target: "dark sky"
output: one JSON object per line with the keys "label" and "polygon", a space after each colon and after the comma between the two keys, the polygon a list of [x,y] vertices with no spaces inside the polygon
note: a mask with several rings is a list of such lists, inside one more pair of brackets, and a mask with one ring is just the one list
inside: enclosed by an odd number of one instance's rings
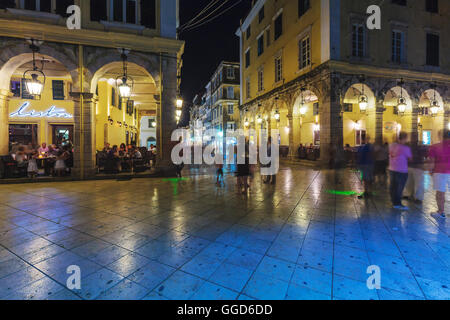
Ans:
{"label": "dark sky", "polygon": [[[249,11],[251,4],[251,0],[241,0],[243,1],[215,20],[193,30],[182,32],[179,37],[186,42],[183,58],[183,62],[181,92],[186,105],[190,105],[194,96],[202,90],[217,67],[222,60],[229,61],[239,61],[239,41],[235,33],[240,24],[240,19],[244,17]],[[196,15],[213,0],[180,0],[180,25],[184,24]],[[239,2],[239,0],[229,0],[218,12]]]}

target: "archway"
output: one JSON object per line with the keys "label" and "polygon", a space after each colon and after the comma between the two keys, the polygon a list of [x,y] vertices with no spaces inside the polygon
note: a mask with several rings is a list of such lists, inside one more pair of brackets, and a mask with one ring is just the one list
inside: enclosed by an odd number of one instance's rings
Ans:
{"label": "archway", "polygon": [[438,91],[434,89],[429,89],[422,92],[419,101],[418,130],[418,141],[426,145],[434,144],[440,142],[442,138],[439,132],[444,129],[445,123],[445,112],[443,99]]}
{"label": "archway", "polygon": [[301,145],[306,147],[311,145],[316,146],[320,145],[320,128],[319,99],[317,95],[312,90],[306,89],[301,91],[294,103],[292,112],[293,118],[293,135],[294,147],[298,148]]}
{"label": "archway", "polygon": [[[383,141],[390,143],[395,142],[401,130],[406,132],[410,135],[416,131],[413,127],[413,102],[407,90],[404,87],[396,86],[387,91],[384,98],[384,106],[385,110],[383,116]],[[400,99],[404,99],[404,103],[406,104],[405,110],[401,110],[399,107]]]}
{"label": "archway", "polygon": [[342,107],[343,121],[343,140],[344,146],[348,145],[352,147],[361,145],[365,137],[369,137],[373,143],[376,139],[376,98],[371,88],[367,84],[359,83],[355,83],[349,87],[345,93]]}

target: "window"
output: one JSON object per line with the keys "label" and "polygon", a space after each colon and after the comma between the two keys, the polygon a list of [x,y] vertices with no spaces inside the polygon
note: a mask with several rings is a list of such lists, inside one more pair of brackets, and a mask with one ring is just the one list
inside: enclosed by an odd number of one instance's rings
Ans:
{"label": "window", "polygon": [[249,39],[251,35],[251,26],[249,25],[246,31],[246,38]]}
{"label": "window", "polygon": [[319,109],[319,103],[317,102],[313,104],[313,114],[314,116],[319,115],[320,110]]}
{"label": "window", "polygon": [[260,92],[264,91],[264,74],[262,66],[258,71],[258,92]]}
{"label": "window", "polygon": [[359,146],[361,145],[364,140],[365,142],[366,134],[366,130],[356,130],[356,138],[355,140],[356,144],[354,145]]}
{"label": "window", "polygon": [[60,80],[52,80],[52,84],[53,100],[63,100],[65,99],[64,90],[64,81]]}
{"label": "window", "polygon": [[426,11],[429,12],[433,13],[437,13],[439,12],[438,5],[438,0],[426,0]]}
{"label": "window", "polygon": [[426,64],[430,66],[439,66],[439,61],[440,57],[439,52],[439,35],[428,33],[426,39]]}
{"label": "window", "polygon": [[233,115],[234,113],[234,105],[232,104],[228,104],[227,110],[228,114],[229,115]]}
{"label": "window", "polygon": [[20,87],[21,89],[20,81],[16,80],[12,80],[10,84],[10,90],[14,97],[20,97]]}
{"label": "window", "polygon": [[249,99],[250,99],[251,95],[251,87],[250,78],[247,78],[246,81],[246,98]]}
{"label": "window", "polygon": [[91,0],[90,3],[90,11],[91,21],[96,21],[107,20],[107,1],[109,0]]}
{"label": "window", "polygon": [[266,43],[267,47],[269,47],[271,43],[269,42],[271,41],[270,38],[270,28],[267,28],[266,33]]}
{"label": "window", "polygon": [[392,34],[392,62],[396,63],[400,63],[403,62],[404,42],[404,36],[403,32],[399,31],[393,31]]}
{"label": "window", "polygon": [[406,0],[391,0],[391,3],[399,5],[406,6],[407,2]]}
{"label": "window", "polygon": [[283,30],[282,17],[283,17],[281,12],[275,20],[274,26],[275,28],[274,35],[274,39],[277,40],[282,34]]}
{"label": "window", "polygon": [[344,103],[343,106],[343,111],[346,112],[353,112],[353,105],[350,103]]}
{"label": "window", "polygon": [[68,16],[67,12],[67,8],[72,5],[74,4],[74,0],[56,0],[56,6],[55,10],[56,14],[58,14],[65,17]]}
{"label": "window", "polygon": [[[112,106],[116,106],[116,92],[115,88],[112,88],[111,93],[111,104]],[[119,107],[121,107],[120,105]]]}
{"label": "window", "polygon": [[234,88],[232,87],[228,87],[227,90],[227,98],[230,99],[234,99]]}
{"label": "window", "polygon": [[112,21],[127,23],[132,24],[137,24],[137,0],[112,0]]}
{"label": "window", "polygon": [[[23,9],[36,11],[47,12],[52,12],[52,0],[24,0],[20,2],[20,7]],[[11,6],[15,8],[15,5]]]}
{"label": "window", "polygon": [[310,1],[308,0],[298,0],[298,16],[299,18],[304,15],[309,8],[310,8]]}
{"label": "window", "polygon": [[0,9],[13,8],[15,8],[16,7],[15,0],[3,0],[1,1],[0,2]]}
{"label": "window", "polygon": [[258,56],[262,55],[262,54],[264,51],[264,34],[262,34],[258,39],[257,41],[258,45]]}
{"label": "window", "polygon": [[245,56],[245,63],[247,69],[250,65],[250,49],[246,51]]}
{"label": "window", "polygon": [[260,24],[263,20],[265,16],[264,7],[263,5],[258,14],[258,20]]}
{"label": "window", "polygon": [[311,65],[311,55],[310,38],[311,37],[307,36],[305,37],[299,41],[299,68],[300,70]]}
{"label": "window", "polygon": [[234,79],[235,77],[235,72],[234,67],[228,67],[227,70],[227,78],[230,79]]}
{"label": "window", "polygon": [[144,0],[146,1],[141,1],[140,12],[141,10],[140,18],[141,16],[141,25],[151,29],[156,29],[156,0]]}
{"label": "window", "polygon": [[280,82],[283,78],[282,71],[282,59],[281,54],[280,56],[275,58],[275,83]]}
{"label": "window", "polygon": [[352,28],[352,56],[355,57],[364,57],[364,43],[365,41],[364,28],[363,24],[355,23]]}

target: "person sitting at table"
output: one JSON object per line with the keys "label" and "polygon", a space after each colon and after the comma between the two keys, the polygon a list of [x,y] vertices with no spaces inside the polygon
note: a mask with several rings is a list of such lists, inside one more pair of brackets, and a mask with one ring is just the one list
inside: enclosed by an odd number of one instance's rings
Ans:
{"label": "person sitting at table", "polygon": [[30,156],[30,158],[28,162],[27,173],[28,173],[28,177],[34,179],[37,175],[39,171],[37,163],[37,159],[39,155],[37,151],[35,150],[33,150]]}
{"label": "person sitting at table", "polygon": [[107,142],[106,142],[104,147],[102,151],[105,152],[109,152],[111,149],[111,147],[109,143]]}
{"label": "person sitting at table", "polygon": [[121,157],[125,156],[128,152],[126,145],[123,142],[120,146],[119,151],[119,156]]}
{"label": "person sitting at table", "polygon": [[25,148],[23,146],[19,146],[17,151],[15,154],[15,160],[17,163],[18,167],[24,167],[28,165],[27,161],[27,157],[25,152]]}
{"label": "person sitting at table", "polygon": [[69,152],[68,154],[67,150],[60,150],[56,158],[55,167],[54,167],[56,175],[59,176],[60,176],[64,175],[65,169],[66,171],[66,166],[65,162],[69,157]]}
{"label": "person sitting at table", "polygon": [[46,142],[42,143],[41,147],[39,147],[38,152],[39,154],[43,155],[48,153],[49,149],[46,143],[44,143]]}
{"label": "person sitting at table", "polygon": [[121,170],[121,164],[119,152],[117,145],[114,145],[112,149],[108,152],[108,156],[107,158],[110,163],[111,161],[112,167],[113,168],[111,168],[113,172],[120,172]]}

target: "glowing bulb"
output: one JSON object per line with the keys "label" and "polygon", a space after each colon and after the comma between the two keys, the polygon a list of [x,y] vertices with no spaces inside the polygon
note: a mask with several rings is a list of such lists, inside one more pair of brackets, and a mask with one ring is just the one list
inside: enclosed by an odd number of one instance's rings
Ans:
{"label": "glowing bulb", "polygon": [[307,107],[304,105],[302,105],[299,110],[301,116],[305,116],[305,115],[307,111]]}
{"label": "glowing bulb", "polygon": [[368,101],[367,96],[363,95],[361,95],[359,100],[359,104],[360,112],[365,113],[367,109],[368,105]]}
{"label": "glowing bulb", "polygon": [[180,98],[179,97],[176,101],[176,104],[177,108],[182,108],[183,104],[183,100]]}
{"label": "glowing bulb", "polygon": [[38,79],[38,75],[36,74],[32,74],[32,79],[30,79],[26,80],[25,85],[26,83],[27,91],[32,95],[40,95],[42,91],[43,87],[43,85]]}

